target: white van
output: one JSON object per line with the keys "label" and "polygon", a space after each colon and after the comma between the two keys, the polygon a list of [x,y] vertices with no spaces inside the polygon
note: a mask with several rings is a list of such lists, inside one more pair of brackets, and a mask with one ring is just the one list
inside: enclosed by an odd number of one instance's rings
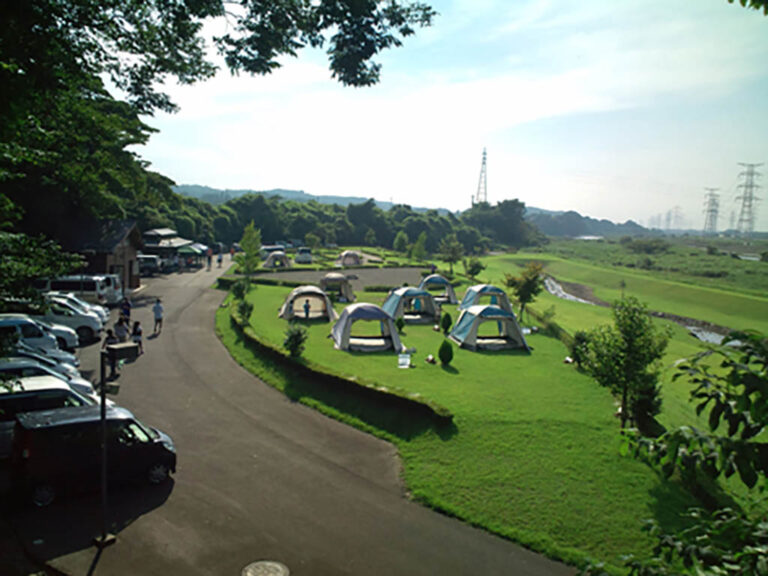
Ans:
{"label": "white van", "polygon": [[84,275],[72,275],[46,280],[40,280],[35,283],[36,287],[45,292],[52,291],[57,291],[70,292],[86,301],[101,305],[119,302],[119,298],[114,298],[113,291],[108,289],[106,281],[103,276]]}
{"label": "white van", "polygon": [[124,297],[123,287],[120,275],[116,274],[104,274],[99,276],[104,279],[106,287],[106,294],[107,304],[117,304],[121,302]]}

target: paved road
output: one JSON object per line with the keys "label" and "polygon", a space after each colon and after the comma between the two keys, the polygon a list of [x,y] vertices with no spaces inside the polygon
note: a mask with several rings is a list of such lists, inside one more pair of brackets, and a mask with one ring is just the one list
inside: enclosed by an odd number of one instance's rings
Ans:
{"label": "paved road", "polygon": [[[24,512],[11,521],[31,553],[68,575],[239,575],[245,565],[258,560],[279,560],[296,576],[383,575],[572,575],[573,570],[407,500],[403,495],[394,447],[289,401],[235,364],[214,334],[214,312],[224,294],[210,289],[216,271],[163,276],[150,281],[132,315],[151,333],[151,300],[160,295],[166,306],[166,325],[160,337],[146,341],[146,353],[135,363],[124,368],[117,402],[131,409],[140,419],[169,433],[178,445],[179,463],[174,481],[158,489],[129,489],[111,493],[111,520],[119,541],[98,555],[89,540],[99,529],[98,497],[76,498],[41,511]],[[98,345],[83,351],[84,366],[95,367]]]}

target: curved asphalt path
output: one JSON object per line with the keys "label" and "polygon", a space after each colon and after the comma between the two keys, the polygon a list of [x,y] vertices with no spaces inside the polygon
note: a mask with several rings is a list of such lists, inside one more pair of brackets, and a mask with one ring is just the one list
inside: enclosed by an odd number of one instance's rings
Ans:
{"label": "curved asphalt path", "polygon": [[[137,362],[124,368],[116,401],[132,410],[140,419],[171,434],[178,448],[178,468],[171,491],[158,499],[145,489],[111,494],[112,508],[120,508],[118,541],[99,556],[83,537],[68,545],[53,546],[54,533],[40,538],[41,518],[17,522],[17,529],[31,551],[65,574],[132,575],[239,575],[245,565],[258,560],[276,560],[286,565],[293,576],[385,575],[571,575],[575,571],[506,541],[410,502],[404,496],[395,449],[389,444],[337,422],[289,400],[242,369],[232,359],[214,334],[214,311],[225,295],[209,288],[220,271],[201,271],[153,278],[135,299],[133,318],[142,321],[146,336],[152,329],[151,303],[157,295],[163,299],[166,311],[165,328],[158,338],[145,340],[146,352]],[[83,367],[96,367],[98,345],[82,351]],[[78,523],[77,500],[58,513]]]}

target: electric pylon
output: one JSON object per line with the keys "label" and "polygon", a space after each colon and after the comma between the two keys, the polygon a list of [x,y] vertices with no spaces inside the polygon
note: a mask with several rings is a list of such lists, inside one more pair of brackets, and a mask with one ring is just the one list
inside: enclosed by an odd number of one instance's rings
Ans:
{"label": "electric pylon", "polygon": [[705,215],[705,221],[703,231],[704,234],[716,234],[717,228],[719,205],[719,199],[718,188],[704,188],[707,192],[705,196],[705,207],[704,211]]}
{"label": "electric pylon", "polygon": [[755,190],[760,187],[754,180],[761,175],[755,169],[763,164],[745,163],[739,163],[739,165],[745,167],[744,171],[740,173],[740,177],[744,177],[744,182],[737,187],[744,191],[735,199],[741,202],[741,206],[738,221],[738,231],[744,236],[748,237],[754,232],[755,210],[755,204],[759,199],[755,197]]}
{"label": "electric pylon", "polygon": [[475,197],[473,200],[473,205],[476,203],[487,203],[487,157],[486,150],[484,147],[483,151],[481,169],[477,192]]}

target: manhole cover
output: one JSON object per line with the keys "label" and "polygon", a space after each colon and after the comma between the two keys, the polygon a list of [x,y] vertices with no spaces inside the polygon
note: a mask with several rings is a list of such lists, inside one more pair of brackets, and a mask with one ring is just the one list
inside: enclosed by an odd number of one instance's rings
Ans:
{"label": "manhole cover", "polygon": [[289,571],[287,567],[281,563],[273,561],[259,561],[247,565],[242,571],[241,576],[289,576]]}

